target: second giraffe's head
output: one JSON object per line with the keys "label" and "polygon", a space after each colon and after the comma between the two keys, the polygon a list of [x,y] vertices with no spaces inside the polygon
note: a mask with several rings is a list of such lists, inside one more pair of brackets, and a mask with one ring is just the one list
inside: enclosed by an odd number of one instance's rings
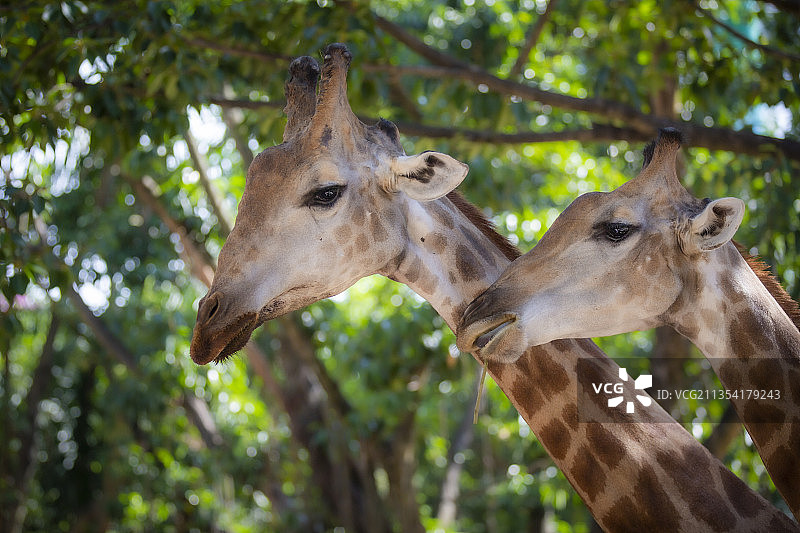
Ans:
{"label": "second giraffe's head", "polygon": [[738,198],[724,198],[713,201],[696,199],[679,182],[676,172],[676,158],[681,145],[681,134],[675,129],[663,129],[655,142],[645,148],[645,163],[639,175],[614,191],[587,193],[576,199],[556,220],[538,244],[529,252],[514,261],[495,283],[467,307],[458,330],[458,347],[464,351],[479,351],[484,358],[512,363],[530,346],[544,344],[557,339],[604,336],[654,327],[668,322],[669,311],[685,304],[697,287],[696,270],[712,251],[730,241],[741,222],[745,204]]}

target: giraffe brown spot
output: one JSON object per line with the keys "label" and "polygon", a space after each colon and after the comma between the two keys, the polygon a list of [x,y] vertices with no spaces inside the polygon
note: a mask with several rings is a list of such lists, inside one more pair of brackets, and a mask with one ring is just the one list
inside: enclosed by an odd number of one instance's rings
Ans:
{"label": "giraffe brown spot", "polygon": [[719,318],[720,310],[716,309],[707,308],[703,308],[699,314],[701,319],[701,323],[706,327],[710,327],[714,325]]}
{"label": "giraffe brown spot", "polygon": [[555,418],[550,420],[544,427],[538,436],[540,441],[554,459],[561,460],[565,457],[570,445],[570,435],[568,429],[559,419]]}
{"label": "giraffe brown spot", "polygon": [[557,349],[560,352],[564,353],[569,352],[573,345],[574,344],[567,339],[560,339],[551,342],[550,345]]}
{"label": "giraffe brown spot", "polygon": [[594,500],[597,495],[604,488],[606,480],[606,475],[595,457],[587,446],[581,446],[574,457],[572,469],[573,479],[578,488],[583,491],[590,502]]}
{"label": "giraffe brown spot", "polygon": [[504,376],[512,371],[514,376],[511,386],[509,387],[510,397],[521,411],[525,411],[523,415],[529,418],[535,414],[542,406],[545,401],[545,398],[539,388],[537,381],[538,377],[534,376],[530,364],[530,358],[525,353],[514,365],[493,364],[489,363],[489,368],[495,374]]}
{"label": "giraffe brown spot", "polygon": [[644,270],[646,275],[652,278],[657,276],[662,269],[662,264],[651,255],[645,258],[645,266]]}
{"label": "giraffe brown spot", "polygon": [[735,322],[731,324],[730,335],[730,341],[732,346],[735,351],[738,358],[743,359],[748,359],[753,358],[756,354],[752,341],[752,333],[741,329]]}
{"label": "giraffe brown spot", "polygon": [[[749,424],[759,424],[752,429],[768,435],[775,429],[779,429],[779,425],[784,423],[786,415],[782,409],[770,403],[770,400],[756,400],[752,399],[743,401],[744,405],[741,415],[743,420]],[[777,426],[768,430],[762,426],[766,424]]]}
{"label": "giraffe brown spot", "polygon": [[418,257],[414,257],[411,263],[405,273],[405,279],[407,284],[415,283],[419,278],[422,272],[422,262]]}
{"label": "giraffe brown spot", "polygon": [[[792,326],[791,331],[777,326],[775,333],[775,342],[778,354],[783,357],[790,357],[790,354],[800,354],[800,338],[796,329]],[[797,357],[795,357],[794,361],[798,361]]]}
{"label": "giraffe brown spot", "polygon": [[595,394],[592,388],[592,383],[597,384],[617,381],[618,375],[611,375],[607,368],[603,368],[603,360],[599,358],[587,358],[578,360],[578,368],[577,372],[579,380],[578,385],[578,390],[582,401],[590,401],[605,415],[611,416],[613,418],[619,410],[608,411],[607,398],[602,394]]}
{"label": "giraffe brown spot", "polygon": [[757,495],[753,492],[735,475],[723,466],[719,467],[723,487],[728,498],[739,514],[745,518],[754,516],[762,509],[762,504]]}
{"label": "giraffe brown spot", "polygon": [[579,422],[577,406],[575,403],[569,403],[562,409],[562,420],[570,427],[577,427]]}
{"label": "giraffe brown spot", "polygon": [[424,241],[426,248],[430,249],[434,254],[440,254],[444,252],[447,242],[445,237],[440,233],[431,233],[426,236]]}
{"label": "giraffe brown spot", "polygon": [[762,351],[767,351],[773,349],[773,344],[772,339],[767,336],[766,332],[771,330],[766,323],[765,318],[761,316],[755,311],[751,309],[745,309],[738,313],[737,318],[738,320],[733,327],[740,328],[744,330],[746,334],[751,335],[751,340],[756,347]]}
{"label": "giraffe brown spot", "polygon": [[431,294],[434,292],[436,285],[436,279],[427,268],[423,264],[422,268],[422,272],[420,280],[417,285],[417,287],[421,293],[426,294]]}
{"label": "giraffe brown spot", "polygon": [[458,280],[454,272],[452,271],[448,271],[448,279],[451,285],[456,285]]}
{"label": "giraffe brown spot", "polygon": [[[662,522],[660,514],[653,516],[653,510],[660,510],[657,505],[648,505],[644,508],[639,506],[628,496],[624,496],[615,502],[606,514],[600,520],[603,530],[617,532],[671,531],[678,531],[679,517],[672,506],[674,516],[666,513]],[[643,500],[640,494],[636,494],[636,500]]]}
{"label": "giraffe brown spot", "polygon": [[433,216],[437,221],[445,226],[450,229],[452,229],[455,227],[454,220],[451,214],[438,202],[432,202],[429,204],[431,208],[430,210]]}
{"label": "giraffe brown spot", "polygon": [[471,249],[479,252],[480,254],[483,250],[483,257],[491,257],[491,255],[486,248],[485,237],[481,234],[479,229],[474,226],[460,225],[459,230],[463,238],[468,242]]}
{"label": "giraffe brown spot", "polygon": [[362,233],[357,236],[354,244],[355,246],[354,251],[360,250],[362,251],[366,250],[369,244],[366,236]]}
{"label": "giraffe brown spot", "polygon": [[[794,451],[786,445],[781,445],[774,450],[767,460],[763,461],[772,467],[769,472],[773,480],[774,484],[778,487],[794,487],[797,483],[797,472],[800,471],[800,458],[798,458],[796,450]],[[791,509],[796,509],[800,508],[800,492],[796,491],[784,491],[782,494],[786,500],[786,502]],[[798,442],[798,426],[795,424],[793,434],[793,442]]]}
{"label": "giraffe brown spot", "polygon": [[601,461],[610,468],[616,467],[625,454],[623,443],[619,439],[606,429],[599,423],[586,423],[586,429],[587,439],[591,442],[595,452]]}
{"label": "giraffe brown spot", "polygon": [[757,361],[752,366],[748,373],[749,382],[747,384],[750,388],[766,390],[778,389],[779,390],[784,390],[784,380],[785,370],[781,359],[764,358]]}
{"label": "giraffe brown spot", "polygon": [[745,297],[741,291],[733,282],[732,278],[728,277],[723,277],[719,281],[719,285],[729,302],[735,305],[743,301]]}
{"label": "giraffe brown spot", "polygon": [[352,216],[351,222],[355,227],[359,227],[363,226],[364,222],[365,222],[366,216],[364,209],[360,207],[355,207],[353,211]]}
{"label": "giraffe brown spot", "polygon": [[570,383],[570,379],[565,368],[557,363],[547,351],[546,347],[535,347],[532,352],[528,375],[532,376],[542,393],[547,397],[553,396],[565,390]]}
{"label": "giraffe brown spot", "polygon": [[656,460],[664,469],[672,474],[680,496],[685,501],[693,515],[707,523],[716,531],[725,531],[730,530],[735,526],[737,519],[728,506],[725,498],[712,486],[706,483],[698,483],[698,480],[711,479],[710,460],[710,455],[702,448],[688,446],[679,451],[667,451],[661,450],[656,453]]}
{"label": "giraffe brown spot", "polygon": [[473,281],[481,279],[485,276],[485,272],[483,268],[480,264],[479,259],[473,254],[471,250],[462,244],[458,244],[456,251],[456,268],[462,279],[466,281]]}
{"label": "giraffe brown spot", "polygon": [[721,364],[719,370],[718,375],[723,385],[739,382],[740,376],[738,365],[734,360],[727,360]]}
{"label": "giraffe brown spot", "polygon": [[352,227],[348,224],[344,224],[335,229],[335,238],[338,243],[342,244],[350,240],[352,233]]}
{"label": "giraffe brown spot", "polygon": [[373,216],[370,216],[370,226],[373,239],[377,242],[383,242],[388,238],[388,234],[386,230],[382,224],[379,217],[373,214]]}

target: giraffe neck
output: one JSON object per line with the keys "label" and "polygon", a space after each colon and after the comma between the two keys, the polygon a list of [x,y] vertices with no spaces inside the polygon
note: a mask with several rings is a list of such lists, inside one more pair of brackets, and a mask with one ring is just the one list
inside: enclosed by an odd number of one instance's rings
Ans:
{"label": "giraffe neck", "polygon": [[[694,301],[685,300],[669,319],[670,324],[687,337],[704,353],[723,385],[731,393],[731,401],[754,442],[773,481],[796,517],[800,518],[800,438],[800,332],[745,260],[731,243],[711,253],[705,269],[697,274],[693,281],[698,296]],[[772,392],[766,400],[755,400],[753,394],[762,395],[761,391]]]}
{"label": "giraffe neck", "polygon": [[[748,488],[654,402],[650,409],[627,416],[626,423],[581,423],[578,416],[577,390],[589,391],[592,382],[618,381],[619,367],[588,340],[563,340],[530,349],[514,364],[487,364],[490,375],[509,398],[605,531],[649,531],[757,529],[758,524],[772,523],[779,529],[793,531],[792,521]],[[510,262],[490,239],[484,234],[446,197],[424,207],[410,202],[407,212],[409,245],[383,274],[405,283],[430,302],[453,329],[467,304],[484,291]],[[577,368],[578,360],[588,361],[589,375],[579,382]]]}
{"label": "giraffe neck", "polygon": [[405,216],[408,221],[408,245],[395,262],[395,271],[383,273],[407,285],[430,303],[454,332],[466,306],[492,283],[511,262],[458,208],[449,198],[445,197],[424,206],[416,202],[409,202]]}

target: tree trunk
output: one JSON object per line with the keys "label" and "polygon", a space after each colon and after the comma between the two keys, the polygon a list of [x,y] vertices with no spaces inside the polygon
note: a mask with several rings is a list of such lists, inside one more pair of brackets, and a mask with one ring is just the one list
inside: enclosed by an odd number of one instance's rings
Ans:
{"label": "tree trunk", "polygon": [[411,411],[399,425],[393,433],[391,441],[384,443],[385,465],[389,481],[389,499],[400,526],[400,530],[404,533],[424,533],[425,530],[421,522],[419,505],[416,499],[416,490],[413,484],[413,476],[416,469],[415,442],[415,433],[414,429],[415,411]]}
{"label": "tree trunk", "polygon": [[51,371],[53,364],[54,346],[55,336],[59,327],[59,318],[53,313],[48,331],[37,366],[34,371],[30,388],[26,400],[26,405],[24,418],[26,426],[24,432],[20,437],[20,461],[15,477],[15,506],[8,515],[13,521],[9,529],[10,533],[22,533],[27,512],[27,495],[30,483],[35,474],[38,452],[36,419],[39,412],[39,405],[51,380]]}

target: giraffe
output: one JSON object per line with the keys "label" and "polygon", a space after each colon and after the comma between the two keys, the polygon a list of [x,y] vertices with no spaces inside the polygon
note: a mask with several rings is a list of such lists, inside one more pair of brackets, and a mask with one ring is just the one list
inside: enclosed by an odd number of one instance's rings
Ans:
{"label": "giraffe", "polygon": [[[346,95],[346,73],[352,56],[342,44],[325,48],[318,96],[316,89],[319,66],[307,56],[292,62],[286,88],[288,120],[282,144],[264,150],[250,166],[235,225],[220,253],[215,277],[207,295],[200,301],[189,353],[198,365],[223,360],[242,347],[256,327],[267,320],[342,291],[363,276],[378,273],[404,283],[428,300],[453,329],[470,301],[487,288],[519,252],[496,232],[476,208],[452,191],[466,176],[467,166],[438,151],[406,156],[401,146],[397,128],[387,119],[368,127],[354,116]],[[601,525],[606,531],[750,531],[768,527],[781,531],[797,531],[791,520],[746,486],[661,409],[625,416],[625,424],[578,424],[575,393],[579,384],[575,369],[578,359],[590,360],[594,379],[616,379],[619,367],[588,340],[566,340],[531,349],[514,365],[488,363],[488,369]]]}
{"label": "giraffe", "polygon": [[[479,345],[489,349],[494,357],[511,362],[522,354],[516,347],[546,343],[555,339],[603,336],[669,324],[700,348],[727,390],[735,392],[729,397],[752,438],[774,482],[794,514],[800,516],[800,309],[762,266],[744,259],[731,240],[743,217],[745,203],[736,198],[697,200],[679,183],[674,165],[681,143],[680,133],[672,129],[661,130],[656,142],[646,149],[644,168],[637,177],[610,193],[587,193],[577,199],[561,214],[535,248],[517,260],[468,308],[459,327],[458,346],[465,351]],[[774,391],[764,400],[754,399],[751,391]]]}

